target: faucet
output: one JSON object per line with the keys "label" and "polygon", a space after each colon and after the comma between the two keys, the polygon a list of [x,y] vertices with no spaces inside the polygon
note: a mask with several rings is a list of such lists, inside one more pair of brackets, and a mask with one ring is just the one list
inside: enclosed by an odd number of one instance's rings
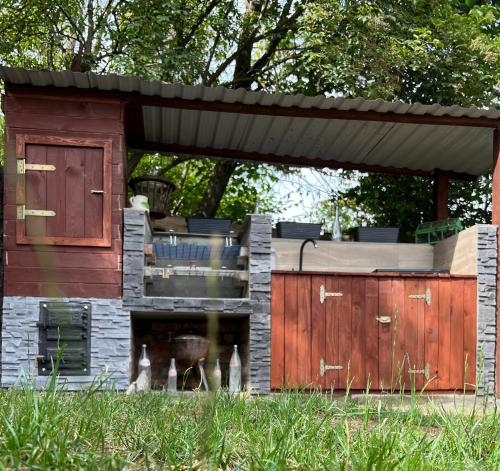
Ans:
{"label": "faucet", "polygon": [[304,240],[301,245],[300,250],[299,267],[299,271],[302,271],[303,267],[303,251],[306,244],[310,242],[313,243],[315,249],[316,247],[317,249],[317,244],[316,240],[309,238],[305,240]]}

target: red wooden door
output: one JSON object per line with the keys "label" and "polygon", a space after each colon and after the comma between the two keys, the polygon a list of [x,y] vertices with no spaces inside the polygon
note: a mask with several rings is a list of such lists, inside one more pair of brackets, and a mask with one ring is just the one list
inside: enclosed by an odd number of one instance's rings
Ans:
{"label": "red wooden door", "polygon": [[476,308],[476,280],[464,278],[407,277],[287,274],[272,274],[272,310],[271,377],[272,388],[289,387],[319,387],[338,390],[351,389],[389,390],[410,389],[443,390],[462,389],[465,381],[471,390],[475,382]]}
{"label": "red wooden door", "polygon": [[[52,145],[52,138],[47,136],[22,136],[18,140],[19,154],[25,161],[25,174],[19,176],[18,183],[17,200],[18,208],[23,207],[28,211],[23,218],[18,218],[17,243],[35,243],[69,245],[86,245],[109,246],[111,239],[111,192],[110,147],[107,141],[61,139]],[[53,211],[53,215],[30,214],[30,210],[41,211]]]}
{"label": "red wooden door", "polygon": [[30,144],[26,146],[26,164],[49,164],[55,167],[55,171],[28,171],[26,175],[26,207],[32,209],[49,209],[55,211],[55,216],[47,217],[26,216],[26,237],[39,236],[70,238],[102,238],[103,230],[103,176],[103,149],[92,148],[53,146]]}
{"label": "red wooden door", "polygon": [[390,318],[390,323],[379,324],[379,367],[380,389],[450,390],[464,388],[464,382],[468,384],[468,389],[472,389],[475,382],[475,343],[476,281],[472,279],[450,278],[387,278],[379,280],[379,309],[381,316]]}
{"label": "red wooden door", "polygon": [[392,360],[391,383],[385,382],[395,389],[413,389],[421,390],[425,385],[428,389],[431,382],[435,381],[437,369],[438,287],[438,281],[430,278],[402,278],[393,280],[393,298],[394,306],[393,315],[391,320],[393,345]]}
{"label": "red wooden door", "polygon": [[313,323],[312,314],[312,277],[308,275],[292,274],[288,275],[272,275],[272,308],[271,327],[272,331],[271,348],[272,363],[271,368],[271,387],[277,389],[284,387],[299,387],[308,388],[319,386],[316,364],[311,360],[316,353],[317,341],[314,337],[317,335],[317,312]]}
{"label": "red wooden door", "polygon": [[376,277],[340,276],[325,276],[325,341],[324,354],[320,360],[322,386],[327,388],[342,389],[356,389],[377,388],[378,380],[378,346],[377,341],[378,281]]}

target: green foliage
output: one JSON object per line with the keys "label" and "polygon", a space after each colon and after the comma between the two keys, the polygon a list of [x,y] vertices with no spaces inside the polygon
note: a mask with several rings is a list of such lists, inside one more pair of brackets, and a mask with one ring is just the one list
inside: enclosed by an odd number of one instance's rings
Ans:
{"label": "green foliage", "polygon": [[[498,103],[500,91],[500,7],[496,1],[442,0],[309,0],[281,0],[237,2],[229,0],[173,0],[165,3],[149,0],[58,0],[4,0],[0,6],[0,63],[25,67],[134,74],[146,78],[214,86],[221,85],[313,95],[319,93],[370,98],[396,99],[411,102],[488,106]],[[412,194],[399,210],[402,194],[409,194],[401,179],[389,183],[391,177],[361,176],[359,192],[350,191],[348,207],[364,208],[375,213],[361,215],[379,221],[384,219],[383,211],[397,214],[390,219],[407,230],[428,213],[430,185],[427,180],[411,179]],[[264,191],[279,174],[269,169],[258,170],[252,165],[242,165],[235,171],[217,212],[236,218],[253,207],[258,198],[267,209],[277,209],[282,204]],[[168,175],[186,194],[177,194],[175,203],[180,213],[193,212],[201,200],[214,167],[211,160],[201,162],[185,161],[168,171]],[[471,192],[467,185],[452,184],[452,214],[463,213],[465,219],[487,221],[486,183],[482,179]],[[326,216],[331,208],[318,208]],[[156,166],[154,159],[143,168]],[[383,205],[377,194],[384,193]],[[162,157],[168,162],[177,157]],[[467,209],[457,208],[462,202]]]}
{"label": "green foliage", "polygon": [[246,214],[254,213],[256,210],[262,213],[274,213],[279,212],[284,208],[285,202],[276,198],[272,192],[273,185],[278,181],[279,177],[278,171],[274,167],[249,163],[242,163],[233,174],[220,205],[217,215],[221,217],[227,217],[239,222],[242,222]]}
{"label": "green foliage", "polygon": [[498,5],[479,5],[465,12],[462,3],[457,1],[419,0],[404,2],[399,0],[351,1],[323,0],[312,4],[302,21],[302,32],[308,47],[292,66],[299,82],[294,87],[308,94],[331,93],[369,98],[398,99],[408,102],[472,105],[489,105],[499,97],[500,41],[500,9]]}
{"label": "green foliage", "polygon": [[[171,198],[168,210],[173,214],[187,216],[195,214],[200,201],[204,193],[215,164],[213,159],[203,159],[185,158],[172,156],[168,157],[155,154],[141,160],[134,172],[133,176],[152,175],[163,177],[175,183],[176,189]],[[231,178],[216,215],[218,217],[229,218],[236,222],[241,223],[246,215],[254,212],[258,204],[260,212],[273,212],[281,210],[283,203],[271,193],[271,187],[279,177],[278,171],[273,167],[249,163],[243,163],[236,168]]]}
{"label": "green foliage", "polygon": [[383,227],[400,227],[402,235],[404,239],[412,240],[416,228],[421,222],[432,220],[432,180],[405,176],[366,175],[359,177],[359,186],[346,191],[342,196],[352,201],[363,211],[373,216],[372,224]]}
{"label": "green foliage", "polygon": [[[359,176],[357,186],[342,192],[342,198],[349,201],[362,213],[372,215],[369,222],[379,226],[391,226],[400,227],[402,238],[410,241],[414,240],[414,231],[420,223],[433,220],[433,180],[428,178],[405,176],[365,175]],[[482,223],[491,223],[491,180],[489,176],[482,176],[475,182],[452,181],[450,185],[450,217],[460,218],[464,227]]]}

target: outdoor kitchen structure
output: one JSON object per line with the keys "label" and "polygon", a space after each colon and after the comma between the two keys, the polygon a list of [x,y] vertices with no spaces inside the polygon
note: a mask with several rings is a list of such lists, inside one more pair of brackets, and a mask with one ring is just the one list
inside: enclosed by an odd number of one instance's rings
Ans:
{"label": "outdoor kitchen structure", "polygon": [[[500,111],[355,99],[295,96],[172,84],[124,76],[99,76],[92,73],[52,72],[0,67],[5,87],[2,103],[6,129],[4,166],[1,385],[7,388],[28,377],[42,388],[53,368],[59,346],[64,345],[58,378],[70,391],[98,382],[125,390],[137,375],[136,366],[142,343],[147,345],[153,367],[153,387],[166,385],[169,362],[186,339],[208,338],[217,345],[225,384],[233,344],[240,347],[244,387],[257,394],[287,388],[383,391],[414,387],[428,391],[467,391],[500,395],[499,300],[500,146]],[[433,178],[435,185],[434,200],[436,219],[448,218],[448,180],[471,180],[493,168],[492,224],[478,224],[436,244],[318,241],[303,248],[303,270],[299,270],[300,239],[274,238],[271,215],[249,214],[240,228],[214,232],[166,226],[160,231],[146,210],[128,207],[127,153],[129,149],[303,166],[340,168]]]}

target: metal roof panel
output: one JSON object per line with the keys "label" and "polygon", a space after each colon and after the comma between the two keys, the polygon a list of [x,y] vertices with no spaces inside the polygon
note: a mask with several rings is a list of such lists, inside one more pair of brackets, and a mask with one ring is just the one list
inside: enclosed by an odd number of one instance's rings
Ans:
{"label": "metal roof panel", "polygon": [[[144,136],[149,143],[174,144],[270,154],[339,161],[431,171],[436,168],[479,174],[491,167],[492,128],[483,128],[368,121],[360,121],[284,116],[274,116],[201,110],[171,109],[143,105]],[[384,113],[500,119],[500,110],[473,107],[409,104],[398,101],[370,100],[358,98],[294,95],[228,89],[220,86],[215,88],[143,80],[137,77],[73,72],[36,71],[0,66],[0,77],[8,83],[34,86],[75,87],[80,89],[111,90],[127,93],[135,92],[148,96],[202,100],[209,102],[240,103],[244,106],[257,104],[310,109],[357,111],[373,111]]]}

